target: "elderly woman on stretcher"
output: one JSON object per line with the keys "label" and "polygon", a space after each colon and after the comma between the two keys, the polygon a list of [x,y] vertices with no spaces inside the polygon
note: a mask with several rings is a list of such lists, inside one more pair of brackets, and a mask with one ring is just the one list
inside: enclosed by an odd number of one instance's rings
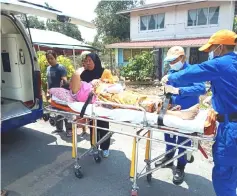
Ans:
{"label": "elderly woman on stretcher", "polygon": [[[92,100],[92,104],[96,102],[96,100],[111,103],[115,103],[142,107],[148,112],[154,113],[159,113],[162,106],[162,100],[158,97],[143,95],[135,92],[124,90],[122,86],[118,83],[118,78],[113,76],[110,71],[105,69],[102,75],[101,79],[95,80],[89,83],[87,82],[81,81],[80,75],[80,71],[75,72],[71,79],[70,84],[70,90],[59,88],[53,88],[50,90],[50,94],[62,100],[62,94],[66,94],[71,96],[66,100],[69,102],[77,101],[78,102],[85,102],[92,91],[95,95]],[[169,108],[165,114],[176,116],[185,120],[191,120],[195,118],[198,113],[199,109],[199,105],[196,105],[188,109],[182,110],[178,105],[174,108]]]}

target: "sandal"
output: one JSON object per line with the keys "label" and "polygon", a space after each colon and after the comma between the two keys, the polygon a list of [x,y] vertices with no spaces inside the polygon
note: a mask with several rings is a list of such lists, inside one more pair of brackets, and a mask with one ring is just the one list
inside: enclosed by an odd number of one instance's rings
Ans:
{"label": "sandal", "polygon": [[9,193],[5,190],[1,190],[1,196],[7,196],[8,194]]}

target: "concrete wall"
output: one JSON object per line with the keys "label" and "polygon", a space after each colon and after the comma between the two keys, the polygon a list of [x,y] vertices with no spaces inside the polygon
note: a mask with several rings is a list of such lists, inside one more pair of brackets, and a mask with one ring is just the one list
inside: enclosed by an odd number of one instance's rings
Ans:
{"label": "concrete wall", "polygon": [[[158,9],[146,10],[136,12],[132,12],[130,18],[131,22],[130,29],[130,37],[132,41],[154,40],[171,39],[195,38],[198,37],[208,37],[218,30],[223,29],[232,29],[234,14],[234,2],[226,1],[215,1],[213,2],[205,2],[189,4]],[[217,25],[189,26],[187,26],[188,14],[188,10],[209,7],[216,7],[220,5],[219,14],[219,20]],[[165,25],[164,29],[144,31],[140,31],[140,16],[148,15],[153,14],[158,14],[160,13],[165,13]]]}

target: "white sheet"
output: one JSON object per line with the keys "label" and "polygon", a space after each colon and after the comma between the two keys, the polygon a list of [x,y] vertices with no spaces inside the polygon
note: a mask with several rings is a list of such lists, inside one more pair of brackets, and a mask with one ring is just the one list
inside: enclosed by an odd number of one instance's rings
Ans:
{"label": "white sheet", "polygon": [[[197,133],[204,133],[204,124],[208,114],[208,110],[200,110],[199,113],[194,120],[184,120],[175,116],[165,115],[163,122],[165,126],[180,129],[180,132],[184,133],[188,133],[188,134],[196,132]],[[142,111],[131,110],[127,109],[109,109],[97,106],[95,107],[94,108],[94,113],[98,116],[102,117],[106,117],[110,119],[122,122],[130,122],[138,124],[140,124],[143,122],[143,118],[144,114]],[[68,103],[68,104],[54,97],[52,99],[56,102],[60,104],[67,105],[73,110],[80,113],[83,106],[85,104],[81,102]],[[158,115],[154,113],[148,113],[147,111],[146,116],[147,114],[147,120],[150,125],[156,125],[157,121]],[[91,106],[93,105],[89,104],[86,110],[85,114],[87,115],[91,115],[92,110]]]}

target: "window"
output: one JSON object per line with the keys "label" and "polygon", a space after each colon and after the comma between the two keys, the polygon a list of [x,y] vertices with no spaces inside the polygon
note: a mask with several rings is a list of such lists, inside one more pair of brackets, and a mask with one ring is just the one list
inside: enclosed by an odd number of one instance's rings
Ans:
{"label": "window", "polygon": [[208,12],[208,8],[204,8],[202,9],[198,9],[197,12],[197,25],[207,25]]}
{"label": "window", "polygon": [[219,12],[219,7],[211,7],[209,8],[205,8],[189,10],[188,13],[188,26],[199,26],[203,25],[218,24]]}
{"label": "window", "polygon": [[147,30],[147,16],[143,16],[141,17],[140,18],[140,29],[141,31],[146,30]]}
{"label": "window", "polygon": [[209,8],[209,24],[218,24],[219,12],[219,7],[213,7]]}
{"label": "window", "polygon": [[132,58],[136,57],[135,56],[140,54],[141,52],[141,50],[139,49],[132,49]]}
{"label": "window", "polygon": [[2,60],[3,70],[5,72],[11,72],[11,67],[10,62],[9,53],[1,53]]}
{"label": "window", "polygon": [[124,62],[128,62],[132,55],[131,54],[131,49],[123,49],[123,60]]}
{"label": "window", "polygon": [[165,15],[163,12],[162,14],[150,15],[144,16],[140,16],[140,31],[152,30],[159,29],[163,29],[164,27],[165,19]]}

